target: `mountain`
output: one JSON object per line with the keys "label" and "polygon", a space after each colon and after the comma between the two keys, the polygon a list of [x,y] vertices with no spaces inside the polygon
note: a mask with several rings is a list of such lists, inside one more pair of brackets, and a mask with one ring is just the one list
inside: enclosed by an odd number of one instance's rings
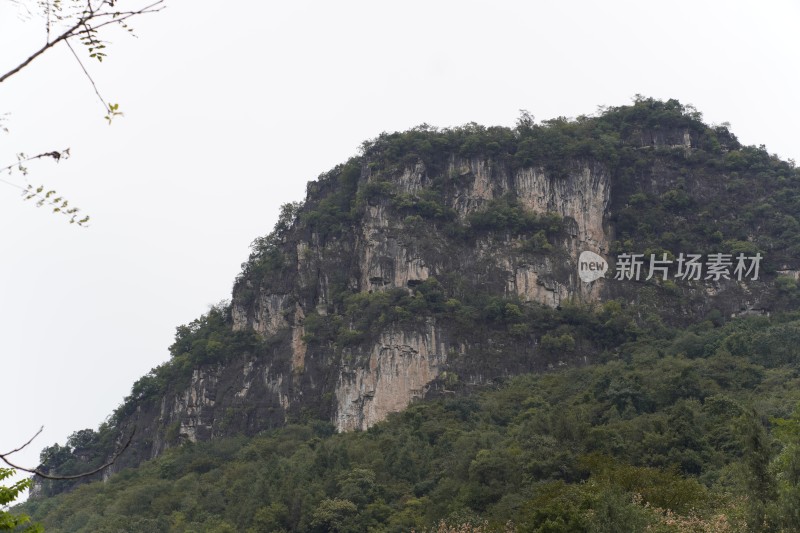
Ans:
{"label": "mountain", "polygon": [[[462,398],[511,381],[514,376],[609,363],[635,344],[683,341],[684,355],[699,356],[706,345],[691,337],[675,337],[688,328],[722,328],[731,323],[784,315],[797,307],[800,270],[800,171],[760,147],[742,146],[726,126],[708,126],[697,111],[678,102],[639,98],[632,105],[608,108],[596,116],[538,122],[524,112],[515,128],[470,125],[444,130],[423,126],[402,133],[384,134],[363,144],[361,153],[309,183],[305,201],[285,205],[273,232],[254,241],[250,257],[235,281],[231,301],[178,328],[170,360],[137,381],[128,397],[99,429],[75,432],[66,445],[45,449],[42,468],[65,475],[103,464],[132,433],[131,446],[102,475],[103,479],[184,446],[238,436],[252,436],[293,424],[311,424],[319,434],[367,430],[418,400]],[[38,479],[31,500],[53,496],[77,485]],[[781,365],[792,358],[774,347],[767,350]],[[784,326],[782,339],[796,339],[794,326]],[[693,260],[702,270],[686,274]],[[639,276],[630,266],[641,260]]]}

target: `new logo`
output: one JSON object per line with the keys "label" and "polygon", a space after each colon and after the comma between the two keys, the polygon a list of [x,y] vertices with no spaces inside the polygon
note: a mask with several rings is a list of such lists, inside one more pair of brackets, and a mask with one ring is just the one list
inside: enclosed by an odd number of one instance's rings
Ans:
{"label": "new logo", "polygon": [[579,255],[578,266],[578,271],[580,279],[588,284],[604,276],[608,269],[608,263],[599,255],[590,251],[584,251]]}

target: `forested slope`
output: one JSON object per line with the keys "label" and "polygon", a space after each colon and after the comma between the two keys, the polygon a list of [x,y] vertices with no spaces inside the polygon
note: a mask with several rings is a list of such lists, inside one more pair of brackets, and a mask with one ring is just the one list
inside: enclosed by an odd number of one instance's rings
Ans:
{"label": "forested slope", "polygon": [[800,410],[800,376],[796,348],[800,339],[800,315],[740,319],[720,326],[710,322],[625,344],[597,365],[513,378],[503,385],[417,404],[364,432],[334,434],[332,424],[317,421],[292,425],[252,438],[231,438],[181,446],[136,469],[123,471],[106,483],[95,483],[46,500],[28,503],[24,508],[51,531],[139,532],[166,531],[408,531],[436,527],[442,519],[453,528],[468,523],[487,530],[552,531],[668,531],[746,531],[767,523],[769,530],[796,531],[799,526],[796,503],[800,488]]}
{"label": "forested slope", "polygon": [[[800,474],[795,455],[800,429],[796,420],[800,289],[800,170],[759,147],[741,145],[727,127],[705,124],[697,111],[678,102],[639,98],[632,105],[606,109],[596,116],[536,122],[524,112],[515,128],[467,126],[442,130],[425,126],[368,140],[359,154],[309,183],[305,201],[285,205],[273,232],[257,239],[233,286],[232,299],[178,329],[169,360],[141,378],[100,429],[76,431],[66,443],[43,450],[42,468],[64,475],[102,465],[136,428],[131,447],[104,473],[74,482],[37,481],[27,510],[54,531],[398,531],[464,526],[531,531],[682,531],[796,530],[800,521],[791,504]],[[695,278],[664,271],[637,279],[619,275],[623,253],[680,266],[687,255],[730,260],[724,276],[707,269]],[[605,277],[587,281],[578,276],[579,256],[588,250],[611,265]],[[760,259],[759,270],[742,277],[734,269],[736,258]]]}

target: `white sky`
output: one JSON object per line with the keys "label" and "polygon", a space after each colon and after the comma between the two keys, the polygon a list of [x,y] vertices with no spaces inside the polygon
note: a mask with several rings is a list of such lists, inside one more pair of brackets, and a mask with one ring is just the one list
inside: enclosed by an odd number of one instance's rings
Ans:
{"label": "white sky", "polygon": [[[0,185],[0,452],[16,447],[44,424],[45,432],[17,460],[34,467],[42,446],[63,442],[74,430],[97,426],[122,400],[136,379],[167,358],[175,327],[199,316],[211,304],[226,298],[253,239],[272,230],[280,204],[305,198],[305,183],[356,153],[361,142],[385,131],[403,130],[424,123],[444,127],[470,123],[513,126],[521,108],[541,119],[594,113],[599,105],[624,105],[637,93],[694,104],[711,124],[728,121],[743,144],[765,144],[770,152],[800,161],[800,108],[797,104],[800,4],[796,1],[751,2],[721,1],[405,2],[251,2],[232,4],[204,1],[168,0],[168,10],[136,21],[137,39],[113,31],[106,62],[85,61],[106,100],[119,103],[125,115],[109,127],[92,88],[66,47],[57,47],[0,86],[0,113],[8,112],[9,134],[0,134],[0,167],[13,162],[18,151],[30,154],[70,147],[74,157],[57,165],[47,161],[30,164],[29,183],[55,189],[93,218],[90,229],[77,229],[60,217],[22,201],[14,187]],[[0,0],[0,73],[8,71],[44,42],[41,22],[21,19],[11,0]],[[25,183],[19,175],[3,178]]]}

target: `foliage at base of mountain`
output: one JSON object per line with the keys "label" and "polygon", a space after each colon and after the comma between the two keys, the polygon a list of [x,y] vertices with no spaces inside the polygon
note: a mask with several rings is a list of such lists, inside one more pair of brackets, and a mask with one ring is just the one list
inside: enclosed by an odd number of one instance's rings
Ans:
{"label": "foliage at base of mountain", "polygon": [[[31,487],[31,479],[26,479],[17,482],[8,487],[0,485],[0,531],[16,531],[22,533],[41,533],[43,530],[39,524],[30,524],[30,517],[24,514],[13,513],[5,510],[8,505],[12,503],[27,489]],[[16,472],[12,469],[4,468],[0,468],[0,481],[10,477]]]}
{"label": "foliage at base of mountain", "polygon": [[69,493],[26,503],[20,508],[53,532],[164,532],[372,531],[667,532],[798,531],[800,519],[796,504],[800,489],[800,370],[797,355],[800,314],[754,317],[719,324],[707,321],[684,330],[668,330],[662,337],[628,342],[599,364],[513,378],[502,385],[415,404],[364,432],[335,434],[329,422],[313,420],[264,433],[254,438],[234,437],[176,447],[137,468],[122,471],[109,480],[81,486]]}

